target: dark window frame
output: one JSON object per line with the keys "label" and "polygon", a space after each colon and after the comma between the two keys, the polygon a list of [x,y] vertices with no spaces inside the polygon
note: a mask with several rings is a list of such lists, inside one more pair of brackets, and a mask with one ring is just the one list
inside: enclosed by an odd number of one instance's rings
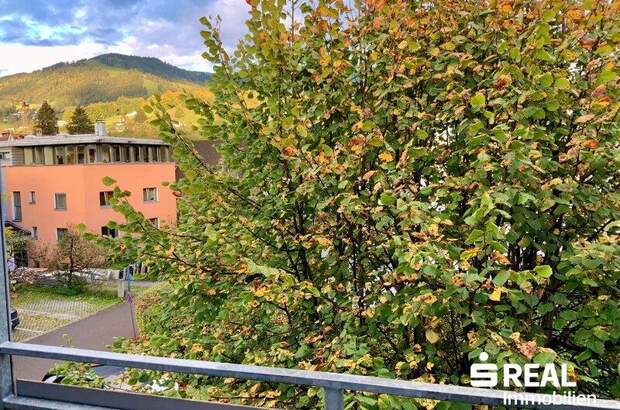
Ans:
{"label": "dark window frame", "polygon": [[23,217],[22,207],[21,200],[21,192],[19,191],[13,191],[12,193],[13,211],[13,220],[16,221],[21,221]]}

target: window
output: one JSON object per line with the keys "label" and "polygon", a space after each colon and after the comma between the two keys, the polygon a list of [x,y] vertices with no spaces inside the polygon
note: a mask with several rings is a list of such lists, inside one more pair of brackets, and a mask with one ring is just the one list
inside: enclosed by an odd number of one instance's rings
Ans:
{"label": "window", "polygon": [[109,163],[111,158],[110,155],[110,145],[102,145],[100,150],[101,154],[101,162],[105,163]]}
{"label": "window", "polygon": [[155,217],[157,218],[149,218],[149,220],[153,225],[155,228],[159,228],[159,218]]}
{"label": "window", "polygon": [[37,164],[45,164],[44,146],[36,146],[34,150],[34,163]]}
{"label": "window", "polygon": [[69,164],[75,164],[76,162],[76,147],[74,146],[67,146],[66,149],[66,163]]}
{"label": "window", "polygon": [[16,221],[21,221],[22,219],[21,193],[19,192],[13,192],[13,219]]}
{"label": "window", "polygon": [[131,162],[131,147],[127,145],[125,145],[124,147],[123,145],[123,150],[124,162]]}
{"label": "window", "polygon": [[110,199],[113,195],[113,191],[102,191],[104,192],[100,192],[99,199],[101,208],[102,207],[109,207],[110,205]]}
{"label": "window", "polygon": [[155,147],[150,147],[151,153],[151,157],[154,162],[161,162],[159,154],[160,152],[158,148],[159,147],[153,146]]}
{"label": "window", "polygon": [[143,188],[143,198],[144,202],[156,202],[157,200],[157,188],[151,187],[147,188]]}
{"label": "window", "polygon": [[34,226],[33,226],[31,230],[31,236],[33,240],[38,240],[38,227]]}
{"label": "window", "polygon": [[168,156],[168,151],[167,147],[163,146],[161,147],[159,147],[161,161],[163,162],[167,162],[169,161]]}
{"label": "window", "polygon": [[[27,147],[23,149],[24,160],[24,164],[27,165],[33,165],[33,148],[29,147]],[[5,158],[0,158],[3,159]]]}
{"label": "window", "polygon": [[67,202],[66,193],[55,193],[54,200],[54,206],[55,210],[66,210],[67,208]]}
{"label": "window", "polygon": [[77,163],[80,164],[84,164],[85,162],[85,148],[83,145],[79,145],[78,147],[77,145]]}
{"label": "window", "polygon": [[141,158],[140,151],[141,151],[139,146],[134,146],[133,149],[133,160],[134,162],[138,162],[142,161],[142,156]]}
{"label": "window", "polygon": [[62,165],[66,163],[65,154],[65,147],[63,146],[57,146],[55,147],[54,148],[54,156],[55,160],[54,163],[58,165]]}
{"label": "window", "polygon": [[60,241],[64,235],[68,232],[68,229],[66,228],[57,228],[56,231],[56,237],[57,241]]}
{"label": "window", "polygon": [[107,226],[103,226],[101,229],[101,235],[105,237],[116,238],[118,237],[118,233],[117,229],[111,228],[110,228]]}
{"label": "window", "polygon": [[29,194],[28,199],[28,203],[31,204],[35,204],[36,202],[36,192],[34,191],[30,191]]}
{"label": "window", "polygon": [[121,162],[121,148],[119,145],[116,145],[112,146],[113,157],[113,161],[116,162]]}
{"label": "window", "polygon": [[97,159],[97,151],[95,147],[89,147],[88,150],[88,159],[89,163],[96,163]]}

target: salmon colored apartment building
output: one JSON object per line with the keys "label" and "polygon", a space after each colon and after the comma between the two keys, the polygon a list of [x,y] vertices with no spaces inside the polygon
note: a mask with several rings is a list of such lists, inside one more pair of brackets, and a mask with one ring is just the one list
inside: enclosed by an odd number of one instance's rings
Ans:
{"label": "salmon colored apartment building", "polygon": [[2,168],[2,183],[6,217],[11,224],[31,233],[31,239],[47,243],[55,243],[70,225],[84,224],[89,232],[115,237],[119,234],[106,226],[109,221],[123,222],[123,216],[110,208],[111,188],[102,183],[104,177],[113,178],[122,189],[131,192],[129,202],[157,226],[163,223],[172,224],[176,223],[176,198],[171,189],[161,182],[175,182],[175,165],[171,157],[170,146],[159,140],[133,139],[106,136],[101,124],[97,124],[97,134],[82,135],[28,136],[13,141],[0,141],[0,164]]}

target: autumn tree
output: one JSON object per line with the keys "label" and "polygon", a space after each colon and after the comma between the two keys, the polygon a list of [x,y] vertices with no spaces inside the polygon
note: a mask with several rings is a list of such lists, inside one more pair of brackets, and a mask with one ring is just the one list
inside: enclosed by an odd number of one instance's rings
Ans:
{"label": "autumn tree", "polygon": [[70,134],[85,134],[94,133],[94,126],[88,115],[86,111],[82,106],[78,105],[75,109],[73,113],[70,121],[68,125],[67,124],[67,129]]}
{"label": "autumn tree", "polygon": [[[150,353],[275,366],[367,374],[439,383],[468,384],[470,366],[484,350],[492,363],[566,363],[580,390],[610,397],[620,395],[619,358],[620,201],[619,82],[620,2],[599,1],[366,1],[351,9],[340,1],[323,1],[316,4],[252,0],[248,35],[231,55],[222,44],[217,22],[203,18],[206,57],[215,68],[212,100],[188,97],[187,104],[198,114],[201,134],[214,142],[221,156],[222,167],[206,166],[160,102],[151,107],[163,138],[171,144],[184,177],[172,186],[180,197],[178,226],[157,229],[131,208],[123,187],[116,187],[115,209],[127,215],[126,234],[115,245],[118,258],[141,258],[174,287],[159,307],[161,320],[158,337],[130,348]],[[321,404],[317,391],[294,387],[209,382],[191,384],[201,397],[248,396],[247,402],[308,408]],[[348,394],[346,400],[367,408],[405,408],[412,400]]]}
{"label": "autumn tree", "polygon": [[35,117],[35,127],[41,131],[43,135],[54,135],[58,133],[58,130],[56,114],[52,107],[45,100],[41,106]]}
{"label": "autumn tree", "polygon": [[86,275],[90,273],[92,269],[105,266],[106,262],[106,257],[105,253],[101,247],[92,241],[86,238],[84,233],[77,227],[72,227],[67,228],[58,240],[57,244],[50,249],[40,253],[44,258],[41,264],[48,269],[55,272],[60,283],[69,289],[80,291],[86,280]]}

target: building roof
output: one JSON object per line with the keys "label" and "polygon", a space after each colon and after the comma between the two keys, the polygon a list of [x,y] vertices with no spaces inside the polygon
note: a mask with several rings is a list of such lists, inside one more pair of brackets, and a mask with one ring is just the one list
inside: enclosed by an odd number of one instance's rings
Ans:
{"label": "building roof", "polygon": [[148,145],[169,145],[162,140],[154,139],[128,138],[119,137],[99,136],[92,134],[79,134],[75,135],[61,134],[50,136],[44,136],[28,135],[21,139],[9,141],[0,141],[0,147],[17,147],[40,146],[78,144],[125,144]]}

